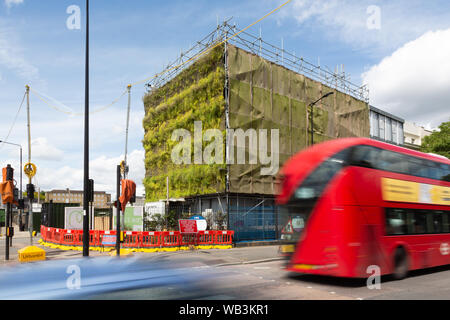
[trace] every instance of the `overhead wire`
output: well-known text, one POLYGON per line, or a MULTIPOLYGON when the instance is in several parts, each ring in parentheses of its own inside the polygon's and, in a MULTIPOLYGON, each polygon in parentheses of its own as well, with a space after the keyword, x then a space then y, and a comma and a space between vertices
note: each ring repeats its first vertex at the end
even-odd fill
MULTIPOLYGON (((90 112, 90 114, 98 113, 106 110, 118 102, 129 90, 133 86, 144 83, 151 80, 161 76, 166 73, 179 68, 190 62, 195 60, 204 55, 210 52, 219 46, 229 41, 258 23, 267 18, 291 2, 293 0, 288 0, 262 17, 245 28, 199 53, 195 55, 189 59, 181 63, 145 79, 135 82, 127 86, 127 89, 116 99, 111 103, 94 111, 90 112)), ((43 102, 48 106, 53 109, 59 112, 69 115, 76 116, 81 116, 85 113, 78 113, 71 111, 64 110, 48 100, 52 100, 62 106, 69 110, 71 109, 55 99, 38 92, 30 87, 30 90, 43 102)))
POLYGON ((241 33, 247 30, 258 23, 270 16, 291 2, 293 0, 289 0, 284 3, 262 17, 245 28, 236 33, 228 38, 219 42, 203 51, 195 55, 189 59, 185 61, 180 64, 173 66, 153 76, 136 82, 131 84, 133 86, 144 83, 161 76, 162 75, 173 70, 177 69, 190 62, 197 59, 202 56, 210 52, 219 46, 225 43, 239 35, 241 33))
POLYGON ((9 137, 12 132, 12 131, 15 126, 16 122, 21 110, 26 97, 26 92, 24 95, 21 103, 16 114, 12 124, 9 130, 7 135, 6 136, 2 141, 0 144, 0 148, 2 148, 4 146, 4 142, 8 142, 9 137))
MULTIPOLYGON (((64 110, 48 101, 48 100, 52 100, 63 106, 68 109, 70 109, 70 108, 53 98, 48 97, 38 92, 32 88, 30 86, 30 91, 32 91, 39 99, 50 107, 57 111, 64 113, 68 115, 77 116, 82 116, 85 114, 83 113, 79 113, 71 111, 68 111, 64 110)), ((109 108, 111 107, 119 101, 127 92, 127 90, 125 90, 120 96, 111 103, 98 109, 91 112, 88 114, 95 114, 104 111, 109 108)))

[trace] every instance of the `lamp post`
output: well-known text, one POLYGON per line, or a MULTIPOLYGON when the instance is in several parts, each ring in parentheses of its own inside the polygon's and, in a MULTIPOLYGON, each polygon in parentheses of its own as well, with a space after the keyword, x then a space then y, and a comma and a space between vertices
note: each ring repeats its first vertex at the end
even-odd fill
POLYGON ((334 94, 334 92, 329 92, 314 102, 309 105, 309 106, 311 109, 310 125, 311 133, 311 146, 314 145, 314 130, 313 126, 314 126, 313 122, 314 116, 314 105, 315 105, 322 100, 328 97, 329 96, 334 94))
POLYGON ((83 208, 84 213, 83 220, 83 257, 89 257, 89 187, 89 0, 86 0, 86 46, 85 69, 85 102, 84 135, 84 185, 83 208))
MULTIPOLYGON (((21 199, 23 198, 22 189, 22 152, 22 146, 19 144, 12 143, 0 140, 0 143, 8 144, 9 145, 18 146, 20 149, 20 194, 19 199, 21 199)), ((19 228, 22 232, 21 228, 22 226, 22 209, 20 209, 19 212, 19 228)), ((11 224, 12 226, 12 223, 11 224)))

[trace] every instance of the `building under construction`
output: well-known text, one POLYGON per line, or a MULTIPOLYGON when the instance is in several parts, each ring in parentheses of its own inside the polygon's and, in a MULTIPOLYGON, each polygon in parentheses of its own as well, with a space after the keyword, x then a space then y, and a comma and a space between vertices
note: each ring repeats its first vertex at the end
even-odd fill
MULTIPOLYGON (((252 144, 252 133, 268 132, 266 144, 270 158, 279 160, 279 169, 292 156, 311 144, 311 132, 315 143, 337 138, 370 136, 368 89, 353 84, 347 80, 344 74, 330 71, 264 41, 259 37, 241 31, 228 23, 224 23, 186 52, 148 84, 148 93, 144 96, 145 116, 143 123, 145 131, 144 139, 146 176, 144 181, 147 201, 158 201, 168 197, 185 199, 182 208, 192 213, 213 216, 225 216, 225 225, 235 232, 235 241, 277 239, 282 226, 278 225, 276 207, 274 201, 277 190, 277 172, 263 174, 269 165, 258 158, 257 151, 252 144), (191 146, 192 160, 190 164, 176 164, 172 159, 172 151, 179 141, 173 141, 173 131, 183 128, 194 135, 197 122, 201 122, 202 132, 212 129, 219 129, 224 138, 224 161, 208 164, 196 162, 194 140, 191 146), (229 131, 239 129, 247 133, 243 147, 233 139, 227 139, 229 131), (310 120, 311 104, 329 92, 335 93, 314 105, 312 126, 310 120), (278 130, 278 148, 273 148, 273 129, 278 130), (235 160, 245 154, 245 163, 235 160), (236 142, 235 152, 229 145, 236 142), (206 54, 198 55, 206 50, 206 54)), ((208 141, 202 140, 202 151, 208 146, 208 141)), ((257 139, 265 136, 257 135, 257 139)))

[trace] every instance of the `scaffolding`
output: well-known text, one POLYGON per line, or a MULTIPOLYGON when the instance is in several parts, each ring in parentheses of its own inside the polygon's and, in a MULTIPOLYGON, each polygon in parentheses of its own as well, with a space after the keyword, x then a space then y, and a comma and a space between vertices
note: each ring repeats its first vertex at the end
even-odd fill
POLYGON ((163 86, 178 75, 182 71, 192 65, 202 53, 217 44, 225 41, 230 44, 284 67, 297 73, 302 74, 310 78, 367 103, 369 103, 369 88, 365 85, 359 86, 351 82, 343 69, 339 73, 337 69, 333 72, 327 67, 312 63, 304 58, 289 52, 284 49, 284 43, 281 48, 262 40, 261 31, 258 37, 236 27, 236 25, 231 25, 228 20, 217 26, 218 27, 196 43, 189 50, 182 52, 178 58, 172 63, 167 66, 161 73, 146 84, 147 90, 149 91, 163 86))

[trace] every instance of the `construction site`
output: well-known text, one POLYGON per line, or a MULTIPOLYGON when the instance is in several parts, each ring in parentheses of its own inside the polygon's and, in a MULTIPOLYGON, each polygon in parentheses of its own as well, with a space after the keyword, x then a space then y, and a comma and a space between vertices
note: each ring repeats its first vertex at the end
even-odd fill
MULTIPOLYGON (((181 128, 194 133, 196 122, 201 122, 203 130, 219 129, 226 136, 228 131, 241 129, 246 132, 276 129, 279 134, 278 148, 274 149, 269 136, 268 144, 272 159, 278 159, 280 168, 289 158, 312 144, 338 138, 353 137, 370 137, 368 88, 351 83, 343 72, 333 72, 264 41, 260 35, 255 36, 225 21, 208 35, 198 42, 147 84, 148 92, 144 97, 145 115, 143 122, 145 133, 144 139, 146 176, 144 180, 147 202, 176 199, 170 208, 178 213, 201 214, 216 222, 216 227, 234 230, 234 241, 277 240, 282 227, 278 224, 276 207, 274 201, 277 192, 278 172, 263 176, 264 164, 248 161, 256 154, 249 137, 244 149, 230 154, 227 138, 224 145, 225 161, 211 164, 175 164, 170 156, 177 142, 171 139, 174 131, 181 128), (243 153, 248 160, 243 164, 229 158, 243 153), (219 217, 225 217, 223 225, 218 226, 219 217), (328 97, 319 101, 324 95, 328 97)), ((203 140, 203 148, 208 143, 203 140)))

